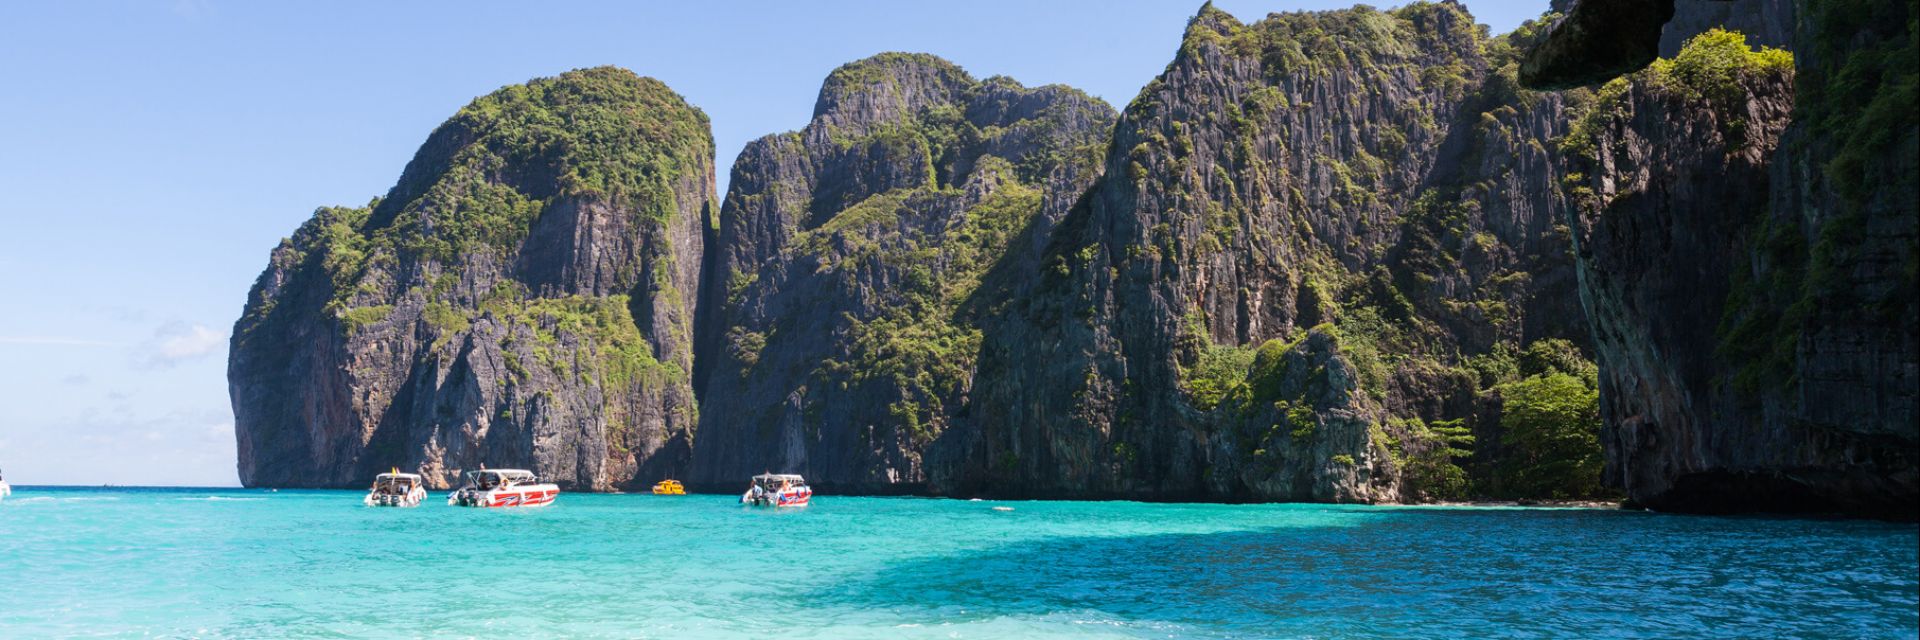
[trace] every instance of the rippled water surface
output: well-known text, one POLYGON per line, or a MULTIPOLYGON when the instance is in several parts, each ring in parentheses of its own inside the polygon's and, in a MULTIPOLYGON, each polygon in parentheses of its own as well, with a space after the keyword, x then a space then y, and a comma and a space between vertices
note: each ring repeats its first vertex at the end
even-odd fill
POLYGON ((1871 522, 1701 517, 1586 510, 968 501, 820 496, 810 508, 777 512, 742 508, 729 496, 565 495, 551 508, 489 511, 430 505, 414 509, 363 508, 356 493, 333 491, 54 489, 28 487, 0 502, 0 636, 379 637, 899 638, 1170 637, 1915 637, 1920 631, 1916 526, 1871 522))

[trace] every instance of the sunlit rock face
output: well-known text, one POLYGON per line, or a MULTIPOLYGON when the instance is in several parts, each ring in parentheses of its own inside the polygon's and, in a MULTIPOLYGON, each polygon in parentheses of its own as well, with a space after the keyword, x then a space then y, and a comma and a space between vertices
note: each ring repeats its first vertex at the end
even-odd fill
POLYGON ((1107 104, 1067 86, 1026 87, 1002 76, 979 81, 950 62, 925 54, 886 54, 844 65, 825 79, 812 122, 801 131, 765 137, 748 145, 737 161, 708 259, 698 369, 704 411, 695 450, 695 482, 733 484, 761 471, 798 472, 826 490, 881 492, 924 491, 928 472, 926 450, 963 412, 973 385, 982 324, 1005 302, 1010 285, 1032 277, 1036 250, 1096 176, 1115 113, 1107 104))
POLYGON ((229 377, 238 440, 240 477, 247 486, 353 487, 392 467, 420 471, 438 488, 479 466, 528 468, 568 489, 603 490, 633 488, 686 469, 697 412, 691 385, 693 319, 707 218, 714 204, 713 148, 706 117, 659 82, 621 69, 597 67, 512 86, 475 100, 432 133, 389 194, 364 208, 324 208, 273 251, 233 332, 229 377))

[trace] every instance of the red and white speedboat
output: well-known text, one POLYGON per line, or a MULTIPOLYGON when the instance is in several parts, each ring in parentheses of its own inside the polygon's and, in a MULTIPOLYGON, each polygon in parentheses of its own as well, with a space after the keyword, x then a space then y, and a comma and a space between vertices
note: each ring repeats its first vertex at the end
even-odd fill
POLYGON ((793 474, 763 474, 754 477, 750 487, 741 499, 741 504, 781 507, 797 507, 809 505, 812 492, 802 476, 793 474))
POLYGON ((553 503, 559 492, 557 485, 550 483, 540 483, 533 472, 516 469, 482 469, 466 473, 466 484, 449 494, 448 504, 452 506, 495 507, 520 507, 543 506, 553 503))

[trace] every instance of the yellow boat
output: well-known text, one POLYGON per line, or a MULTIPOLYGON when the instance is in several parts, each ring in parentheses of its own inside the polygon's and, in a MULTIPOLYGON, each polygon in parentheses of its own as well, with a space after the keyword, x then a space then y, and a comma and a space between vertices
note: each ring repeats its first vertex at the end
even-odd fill
POLYGON ((679 481, 670 479, 661 481, 652 487, 652 493, 658 495, 685 495, 685 490, 683 486, 679 481))

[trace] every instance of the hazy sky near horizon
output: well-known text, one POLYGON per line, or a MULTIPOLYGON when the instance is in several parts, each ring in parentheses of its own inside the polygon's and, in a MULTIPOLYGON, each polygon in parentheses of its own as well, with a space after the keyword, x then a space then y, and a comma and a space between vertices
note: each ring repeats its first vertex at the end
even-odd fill
MULTIPOLYGON (((228 334, 271 249, 322 205, 358 205, 386 192, 429 131, 466 103, 499 87, 576 68, 612 64, 661 79, 711 116, 722 177, 745 142, 805 125, 822 79, 840 64, 885 51, 924 51, 951 59, 978 77, 1006 75, 1028 85, 1070 83, 1121 107, 1166 66, 1199 2, 976 0, 965 2, 795 2, 351 3, 172 0, 148 2, 6 2, 0 9, 0 302, 0 473, 17 484, 237 485, 233 423, 224 374, 228 334)), ((1495 34, 1545 11, 1547 0, 1465 2, 1495 34)), ((1217 0, 1214 4, 1248 22, 1275 11, 1345 8, 1354 2, 1315 0, 1217 0)))

